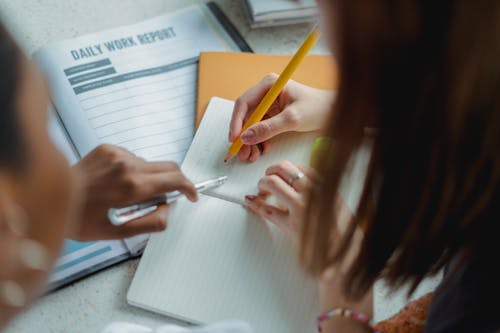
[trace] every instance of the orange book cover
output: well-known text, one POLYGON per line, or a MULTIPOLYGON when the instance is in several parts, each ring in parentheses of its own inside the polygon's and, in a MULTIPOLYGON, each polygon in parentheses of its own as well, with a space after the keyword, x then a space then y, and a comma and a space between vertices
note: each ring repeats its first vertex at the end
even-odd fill
MULTIPOLYGON (((218 52, 205 52, 200 55, 198 71, 198 86, 196 126, 198 126, 211 97, 216 96, 232 100, 237 98, 248 89, 254 85, 270 72, 281 73, 291 59, 292 55, 270 55, 246 53, 218 52)), ((337 85, 337 73, 335 64, 330 56, 311 55, 306 57, 292 77, 293 80, 321 89, 334 89, 337 85)))

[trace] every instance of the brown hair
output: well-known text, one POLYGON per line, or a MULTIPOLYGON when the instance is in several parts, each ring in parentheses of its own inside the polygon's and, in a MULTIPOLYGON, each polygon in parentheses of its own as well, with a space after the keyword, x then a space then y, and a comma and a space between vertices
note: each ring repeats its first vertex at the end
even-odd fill
POLYGON ((344 288, 347 295, 354 297, 361 296, 377 278, 384 277, 394 288, 410 281, 414 289, 426 275, 436 273, 453 257, 464 255, 463 260, 477 256, 482 246, 491 243, 496 224, 500 223, 500 71, 500 2, 496 0, 475 1, 469 0, 446 1, 414 0, 404 1, 332 0, 335 7, 336 54, 340 73, 340 84, 335 105, 325 131, 336 140, 332 155, 323 157, 323 182, 311 192, 301 235, 301 261, 310 272, 318 274, 342 260, 349 248, 354 230, 363 221, 364 235, 360 251, 348 273, 344 288), (366 125, 377 128, 373 141, 373 149, 359 205, 354 218, 347 231, 339 235, 335 201, 341 180, 347 172, 355 152, 362 145, 366 125))

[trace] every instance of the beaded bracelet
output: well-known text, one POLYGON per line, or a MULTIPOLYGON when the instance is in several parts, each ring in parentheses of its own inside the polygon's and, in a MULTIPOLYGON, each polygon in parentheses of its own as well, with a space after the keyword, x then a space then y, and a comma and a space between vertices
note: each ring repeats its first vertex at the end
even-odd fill
POLYGON ((371 331, 375 333, 380 333, 374 329, 372 325, 372 321, 370 317, 363 313, 358 311, 342 308, 338 308, 333 310, 326 312, 317 317, 317 331, 322 333, 322 322, 333 317, 338 316, 350 318, 363 324, 367 326, 371 331))

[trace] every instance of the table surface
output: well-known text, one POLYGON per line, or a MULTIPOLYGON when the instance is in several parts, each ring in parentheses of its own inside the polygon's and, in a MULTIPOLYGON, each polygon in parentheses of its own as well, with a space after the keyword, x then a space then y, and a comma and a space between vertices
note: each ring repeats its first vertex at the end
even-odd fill
MULTIPOLYGON (((174 320, 129 306, 126 301, 126 293, 139 261, 135 259, 119 264, 43 297, 11 323, 6 332, 18 333, 29 332, 98 332, 110 321, 127 321, 154 327, 174 320)), ((203 2, 191 0, 108 0, 104 1, 92 0, 81 1, 73 0, 0 0, 0 16, 28 54, 49 43, 136 22, 168 12, 188 5, 203 2)), ((297 48, 308 31, 308 25, 299 25, 251 30, 248 25, 242 6, 242 0, 218 0, 217 2, 256 52, 282 54, 292 53, 297 48)), ((385 318, 399 309, 405 302, 404 290, 387 297, 387 288, 381 283, 377 283, 375 290, 375 299, 376 319, 385 318)), ((426 280, 417 291, 416 296, 434 288, 439 278, 426 280)), ((314 48, 314 53, 326 53, 326 48, 321 45, 314 48)))

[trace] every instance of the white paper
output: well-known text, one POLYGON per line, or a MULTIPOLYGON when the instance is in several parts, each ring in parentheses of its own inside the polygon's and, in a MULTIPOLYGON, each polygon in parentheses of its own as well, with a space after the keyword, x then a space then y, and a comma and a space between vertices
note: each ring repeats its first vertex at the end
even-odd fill
POLYGON ((49 108, 48 131, 50 136, 55 146, 57 147, 67 160, 70 165, 73 165, 77 163, 79 159, 79 157, 68 136, 58 116, 52 107, 49 108))
POLYGON ((310 330, 318 310, 314 283, 306 278, 297 261, 295 248, 277 228, 256 218, 241 206, 224 200, 202 195, 199 202, 194 204, 186 200, 178 201, 170 213, 168 232, 152 235, 141 261, 128 294, 128 299, 131 304, 187 321, 198 323, 209 323, 215 321, 236 318, 248 321, 256 332, 294 333, 310 330))
POLYGON ((185 173, 196 178, 204 178, 222 173, 229 175, 229 181, 219 189, 218 194, 202 195, 198 203, 181 200, 174 205, 169 216, 169 227, 167 232, 153 235, 142 258, 127 297, 131 304, 188 321, 206 323, 233 318, 238 318, 249 322, 255 332, 291 333, 312 331, 318 308, 315 284, 304 273, 299 266, 295 246, 272 224, 262 221, 238 204, 220 198, 220 192, 229 199, 239 197, 245 192, 252 191, 263 170, 271 163, 287 157, 305 162, 309 156, 311 134, 300 134, 288 137, 286 142, 276 141, 271 153, 260 162, 249 165, 238 162, 228 166, 220 164, 228 147, 227 131, 233 103, 225 100, 212 98, 183 166, 185 173))
MULTIPOLYGON (((185 173, 193 180, 199 181, 220 176, 228 176, 228 181, 222 186, 206 192, 206 194, 238 203, 244 204, 244 196, 248 194, 254 194, 258 192, 257 183, 265 174, 265 170, 272 165, 287 160, 297 165, 309 165, 312 148, 315 139, 319 134, 314 132, 304 133, 287 133, 279 135, 271 140, 271 152, 260 157, 258 161, 252 163, 242 162, 236 157, 228 163, 223 162, 229 146, 227 140, 229 125, 233 108, 234 102, 220 98, 212 97, 203 119, 203 125, 199 128, 182 168, 185 173)), ((368 137, 353 156, 352 161, 340 187, 340 193, 350 209, 354 212, 357 210, 371 152, 371 141, 368 137)))
POLYGON ((288 133, 280 135, 271 141, 271 152, 262 156, 255 163, 242 162, 236 157, 228 163, 224 163, 224 158, 230 144, 227 140, 229 125, 232 113, 234 102, 215 97, 211 100, 199 129, 184 163, 182 168, 186 175, 195 181, 199 181, 220 176, 228 176, 227 182, 222 186, 208 192, 207 194, 235 202, 243 203, 245 194, 258 194, 257 183, 265 174, 265 170, 272 165, 287 160, 298 165, 309 165, 310 155, 314 140, 318 135, 314 133, 288 133))
POLYGON ((35 54, 35 58, 48 78, 51 85, 54 103, 79 153, 82 157, 102 142, 123 147, 148 160, 169 160, 181 163, 194 135, 196 93, 197 61, 200 51, 229 51, 229 46, 211 25, 200 7, 196 6, 185 10, 132 25, 85 36, 55 44, 44 48, 35 54))

